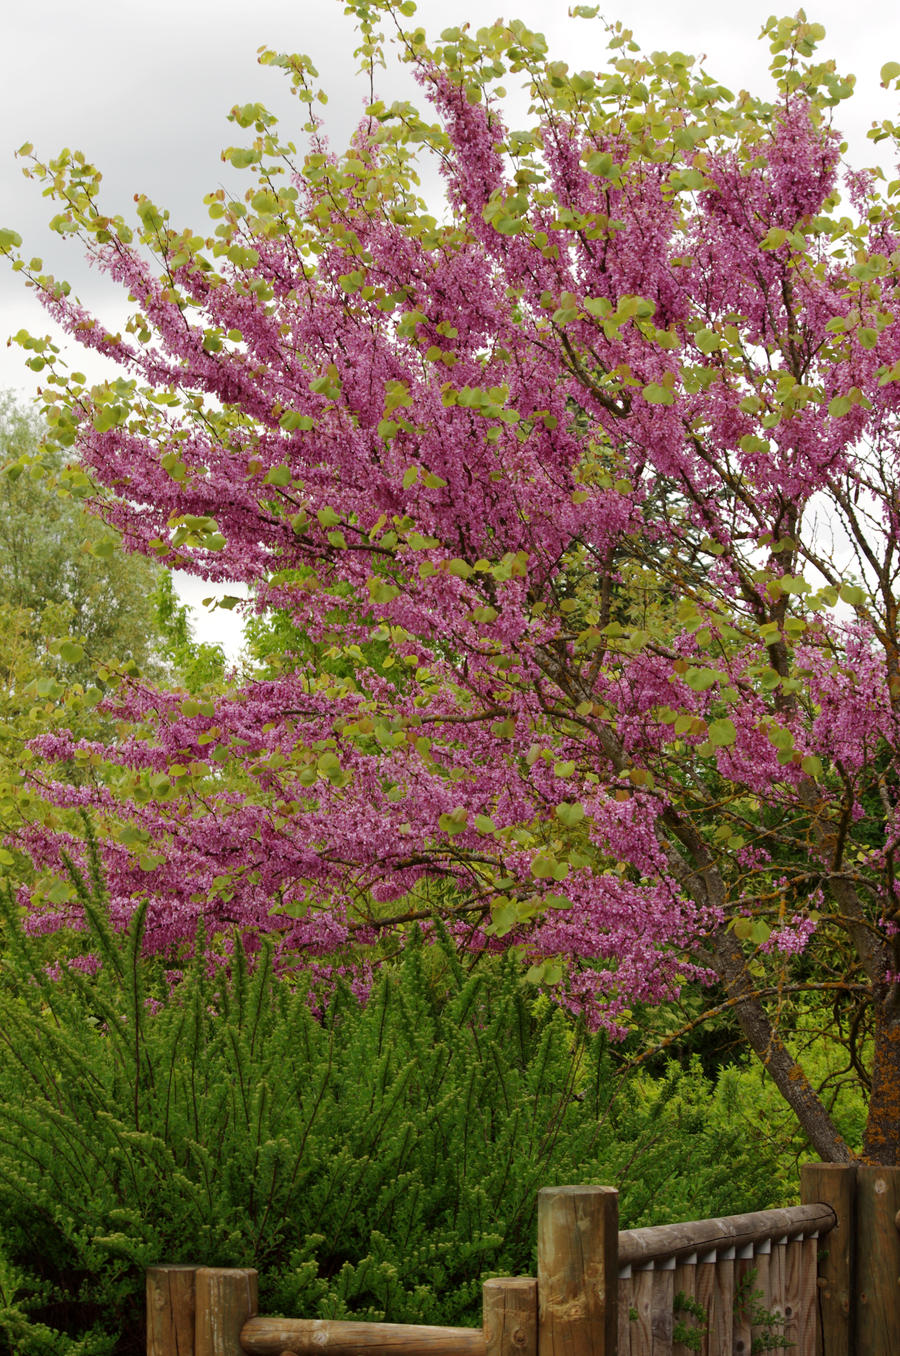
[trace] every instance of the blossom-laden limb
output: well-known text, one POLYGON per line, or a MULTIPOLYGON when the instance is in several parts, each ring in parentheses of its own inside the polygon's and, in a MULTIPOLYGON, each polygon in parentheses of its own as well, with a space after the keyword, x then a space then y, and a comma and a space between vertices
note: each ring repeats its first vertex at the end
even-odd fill
MULTIPOLYGON (((105 863, 121 918, 148 897, 148 943, 163 950, 188 941, 201 914, 213 928, 277 931, 286 955, 325 956, 441 913, 464 947, 520 946, 540 981, 611 1029, 627 1024, 628 1005, 670 997, 688 977, 717 976, 748 1038, 825 1159, 850 1155, 757 990, 813 953, 828 991, 865 992, 877 1043, 866 1153, 897 1162, 898 1022, 898 635, 900 372, 898 185, 843 168, 831 111, 853 88, 814 53, 823 30, 802 17, 767 23, 775 79, 768 99, 732 94, 681 53, 646 55, 615 25, 605 70, 573 72, 521 23, 446 31, 437 47, 407 22, 412 4, 354 4, 374 80, 388 26, 429 108, 372 101, 346 153, 330 151, 315 112, 315 76, 308 59, 265 51, 260 60, 285 69, 308 113, 301 156, 260 104, 232 111, 249 140, 225 154, 254 178, 243 202, 210 194, 211 237, 175 232, 164 213, 142 199, 139 234, 98 208, 96 170, 71 154, 31 168, 59 199, 58 229, 80 235, 99 267, 128 290, 139 308, 123 334, 111 334, 52 278, 16 261, 70 335, 118 361, 124 375, 100 388, 69 380, 52 350, 37 353, 58 440, 76 448, 126 546, 216 581, 240 581, 301 636, 296 654, 214 703, 127 685, 108 704, 132 731, 102 749, 57 736, 40 743, 38 779, 51 799, 89 805, 109 826, 105 863), (115 771, 75 789, 47 779, 46 760, 98 758, 115 771), (501 80, 520 76, 531 94, 531 125, 521 132, 506 125, 501 80), (446 210, 429 208, 417 185, 425 161, 443 176, 446 210)), ((52 861, 66 843, 35 836, 33 851, 52 861)))

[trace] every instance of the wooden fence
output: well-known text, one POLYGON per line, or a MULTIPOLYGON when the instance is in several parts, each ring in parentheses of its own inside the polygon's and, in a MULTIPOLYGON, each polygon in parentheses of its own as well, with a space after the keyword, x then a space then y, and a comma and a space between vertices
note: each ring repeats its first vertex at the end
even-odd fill
POLYGON ((444 1356, 652 1356, 744 1356, 785 1348, 799 1356, 900 1356, 900 1168, 810 1164, 802 1169, 802 1205, 775 1210, 619 1232, 617 1192, 598 1186, 546 1188, 538 1193, 537 1277, 495 1278, 484 1283, 481 1330, 258 1316, 256 1270, 179 1266, 156 1266, 147 1273, 148 1356, 444 1356))

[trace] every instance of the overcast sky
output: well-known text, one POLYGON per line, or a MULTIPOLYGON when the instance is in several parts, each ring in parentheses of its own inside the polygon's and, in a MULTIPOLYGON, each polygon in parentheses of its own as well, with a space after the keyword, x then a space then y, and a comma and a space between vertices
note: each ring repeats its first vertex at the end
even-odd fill
MULTIPOLYGON (((260 44, 311 55, 330 99, 324 116, 335 145, 342 144, 360 115, 366 90, 355 74, 354 35, 340 0, 157 0, 151 7, 128 0, 44 0, 33 5, 15 5, 5 12, 0 57, 0 225, 17 229, 29 254, 41 255, 50 271, 69 280, 82 300, 116 326, 127 312, 122 301, 82 265, 76 246, 45 230, 51 210, 37 185, 24 179, 13 151, 28 139, 44 158, 66 146, 82 150, 103 172, 106 210, 129 216, 137 192, 170 209, 174 226, 206 230, 203 195, 222 184, 243 190, 248 182, 220 162, 219 151, 245 135, 225 119, 233 104, 259 100, 278 115, 290 140, 300 111, 281 72, 256 65, 260 44)), ((625 20, 643 46, 705 54, 709 71, 731 88, 766 89, 769 53, 757 36, 774 0, 611 0, 600 7, 606 18, 625 20)), ((856 163, 870 163, 874 155, 864 133, 873 119, 900 116, 897 96, 880 89, 878 71, 886 60, 900 60, 900 7, 892 0, 824 0, 807 8, 807 17, 825 24, 829 34, 819 52, 836 57, 840 71, 857 75, 859 94, 839 111, 856 163)), ((500 16, 518 17, 547 35, 552 53, 577 69, 598 68, 605 58, 603 26, 568 18, 566 0, 512 0, 507 10, 470 0, 421 0, 417 18, 434 35, 447 25, 471 21, 475 27, 500 16)), ((21 327, 43 334, 50 330, 47 321, 15 275, 0 263, 0 387, 12 387, 28 398, 39 380, 24 367, 24 353, 4 341, 21 327)), ((408 97, 408 75, 395 69, 380 75, 382 98, 408 97)), ((219 612, 201 630, 210 637, 220 623, 230 646, 234 646, 234 614, 219 612)), ((102 370, 73 355, 73 364, 99 379, 102 370)), ((200 584, 193 597, 204 596, 209 587, 200 584)))

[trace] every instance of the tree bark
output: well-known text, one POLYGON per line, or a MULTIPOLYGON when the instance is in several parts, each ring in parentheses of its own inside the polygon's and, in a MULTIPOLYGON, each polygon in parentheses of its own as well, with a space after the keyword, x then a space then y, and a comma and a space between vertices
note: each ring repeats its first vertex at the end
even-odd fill
POLYGON ((864 1137, 863 1156, 868 1163, 881 1166, 900 1166, 900 1010, 898 986, 893 984, 888 995, 876 1008, 875 1039, 872 1073, 872 1085, 864 1137))

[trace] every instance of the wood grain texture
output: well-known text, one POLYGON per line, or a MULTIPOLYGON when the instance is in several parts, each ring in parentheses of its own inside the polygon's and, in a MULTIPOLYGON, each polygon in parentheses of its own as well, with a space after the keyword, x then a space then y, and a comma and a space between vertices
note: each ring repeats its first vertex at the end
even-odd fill
POLYGON ((162 1265, 147 1269, 146 1279, 147 1356, 194 1356, 195 1304, 195 1267, 183 1265, 166 1266, 162 1265))
POLYGON ((299 1319, 257 1316, 246 1320, 240 1332, 241 1349, 250 1356, 279 1356, 288 1351, 300 1356, 353 1356, 370 1352, 374 1356, 486 1356, 485 1334, 481 1329, 330 1320, 299 1319))
POLYGON ((731 1356, 734 1314, 734 1260, 719 1258, 711 1265, 712 1284, 708 1316, 709 1356, 731 1356))
POLYGON ((649 1274, 652 1278, 651 1299, 651 1327, 653 1356, 672 1356, 673 1330, 674 1268, 653 1269, 649 1274))
POLYGON ((856 1352, 868 1356, 896 1356, 900 1349, 900 1232, 897 1227, 896 1217, 900 1208, 900 1168, 858 1165, 856 1181, 856 1352))
POLYGON ((716 1349, 711 1346, 710 1316, 713 1300, 715 1261, 702 1260, 697 1262, 696 1269, 695 1293, 697 1301, 705 1314, 702 1324, 702 1333, 700 1347, 700 1356, 712 1356, 716 1349))
POLYGON ((195 1356, 242 1356, 241 1331, 246 1320, 257 1311, 257 1271, 249 1268, 212 1268, 200 1267, 196 1272, 195 1356))
POLYGON ((618 1279, 617 1294, 618 1323, 617 1327, 618 1337, 617 1356, 633 1356, 631 1344, 631 1335, 632 1323, 631 1314, 634 1307, 634 1288, 633 1275, 629 1268, 627 1276, 620 1275, 618 1279))
POLYGON ((538 1344, 542 1356, 614 1356, 617 1338, 617 1284, 618 1194, 613 1188, 587 1186, 543 1188, 538 1192, 538 1344))
POLYGON ((784 1249, 784 1317, 785 1321, 784 1334, 796 1353, 799 1349, 800 1322, 803 1290, 803 1242, 799 1240, 788 1241, 784 1249))
POLYGON ((802 1250, 796 1334, 796 1356, 817 1356, 817 1315, 816 1308, 818 1287, 817 1280, 818 1238, 807 1238, 799 1246, 802 1250))
MULTIPOLYGON (((676 1297, 683 1296, 686 1304, 696 1301, 696 1262, 685 1261, 677 1265, 673 1273, 673 1308, 676 1297)), ((705 1320, 701 1320, 687 1308, 674 1309, 674 1323, 681 1324, 688 1330, 702 1329, 705 1325, 705 1320)), ((678 1342, 673 1339, 672 1356, 695 1356, 695 1348, 684 1343, 678 1342)))
MULTIPOLYGON (((754 1258, 754 1266, 756 1273, 755 1281, 752 1288, 752 1302, 755 1309, 769 1310, 771 1298, 771 1245, 767 1242, 762 1249, 757 1249, 754 1258)), ((751 1333, 753 1341, 761 1341, 766 1340, 771 1330, 769 1324, 753 1323, 751 1333)))
POLYGON ((852 1328, 851 1318, 855 1237, 856 1164, 838 1164, 808 1163, 801 1166, 801 1199, 806 1204, 825 1203, 835 1212, 835 1228, 817 1240, 816 1356, 851 1356, 852 1328))
POLYGON ((653 1270, 646 1269, 635 1272, 633 1276, 633 1307, 636 1312, 631 1324, 631 1356, 652 1356, 653 1348, 652 1315, 653 1285, 653 1270))
POLYGON ((746 1256, 736 1257, 734 1265, 734 1280, 735 1292, 732 1341, 734 1356, 751 1356, 752 1342, 750 1315, 749 1294, 755 1286, 755 1260, 752 1250, 748 1248, 746 1256))
MULTIPOLYGON (((769 1287, 767 1307, 771 1313, 783 1321, 785 1316, 786 1300, 786 1245, 782 1243, 773 1243, 771 1253, 769 1287)), ((778 1331, 784 1331, 782 1326, 778 1331)))
POLYGON ((492 1278, 483 1284, 483 1333, 486 1356, 537 1356, 537 1279, 529 1277, 492 1278))

